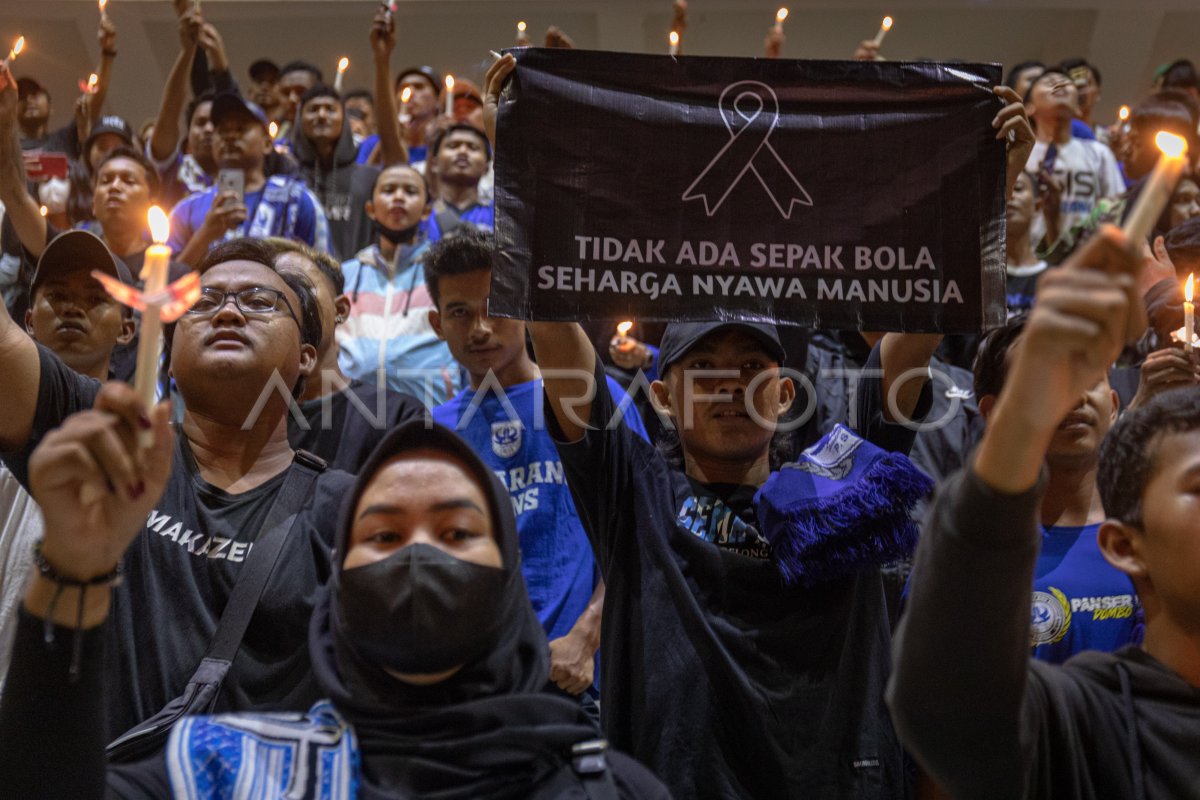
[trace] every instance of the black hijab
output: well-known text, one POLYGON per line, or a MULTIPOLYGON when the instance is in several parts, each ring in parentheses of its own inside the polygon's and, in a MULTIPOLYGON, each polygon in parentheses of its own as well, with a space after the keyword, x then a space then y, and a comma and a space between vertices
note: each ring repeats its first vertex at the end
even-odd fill
POLYGON ((310 630, 310 649, 315 676, 337 709, 354 726, 362 757, 362 798, 426 798, 430 800, 496 800, 531 797, 536 786, 569 764, 572 744, 600 737, 598 731, 575 702, 543 692, 549 673, 548 643, 528 598, 521 572, 516 524, 507 492, 466 443, 446 428, 414 420, 389 432, 368 459, 343 507, 335 541, 335 572, 314 613, 310 630), (418 448, 440 451, 463 463, 484 491, 506 574, 502 618, 508 621, 491 651, 440 683, 424 687, 403 683, 363 657, 341 631, 333 605, 349 540, 355 508, 366 487, 386 460, 418 448))

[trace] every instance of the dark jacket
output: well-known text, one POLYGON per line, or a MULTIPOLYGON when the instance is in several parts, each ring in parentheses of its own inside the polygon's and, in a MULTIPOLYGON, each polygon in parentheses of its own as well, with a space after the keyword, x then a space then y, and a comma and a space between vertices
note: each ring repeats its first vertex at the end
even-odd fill
POLYGON ((996 493, 969 469, 951 478, 935 501, 919 545, 908 603, 894 646, 894 670, 887 697, 901 741, 933 777, 955 798, 1045 798, 1054 800, 1180 798, 1200 796, 1200 691, 1142 650, 1131 646, 1113 653, 1084 652, 1060 666, 1029 660, 1030 590, 1041 537, 1037 516, 1041 501, 1041 486, 1017 496, 996 493))
POLYGON ((320 201, 328 217, 332 254, 340 260, 347 260, 372 241, 372 224, 365 211, 365 203, 371 199, 375 180, 379 172, 377 168, 356 163, 357 150, 348 125, 344 124, 334 152, 331 167, 327 169, 321 166, 314 146, 298 126, 294 129, 292 146, 293 154, 300 165, 301 176, 320 201))

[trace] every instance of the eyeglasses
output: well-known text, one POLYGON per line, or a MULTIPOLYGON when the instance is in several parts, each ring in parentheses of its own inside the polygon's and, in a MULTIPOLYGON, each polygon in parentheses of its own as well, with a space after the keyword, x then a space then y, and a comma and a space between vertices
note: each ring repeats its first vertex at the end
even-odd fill
POLYGON ((284 311, 300 326, 300 323, 287 299, 282 292, 269 288, 253 287, 233 292, 225 292, 216 288, 209 287, 201 290, 199 298, 187 313, 194 316, 212 316, 224 307, 232 296, 236 306, 243 315, 249 318, 268 318, 284 311))

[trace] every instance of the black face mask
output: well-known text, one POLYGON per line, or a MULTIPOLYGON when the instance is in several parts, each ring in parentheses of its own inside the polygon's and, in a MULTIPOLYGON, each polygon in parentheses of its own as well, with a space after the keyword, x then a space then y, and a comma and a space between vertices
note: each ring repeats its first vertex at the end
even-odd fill
POLYGON ((507 570, 480 565, 458 559, 431 545, 414 543, 373 564, 342 570, 333 598, 339 628, 345 638, 364 659, 397 672, 415 674, 438 673, 473 662, 492 650, 502 629, 507 570))
POLYGON ((372 220, 373 226, 377 234, 383 237, 395 245, 407 244, 412 242, 421 223, 402 229, 394 229, 386 227, 377 220, 372 220))

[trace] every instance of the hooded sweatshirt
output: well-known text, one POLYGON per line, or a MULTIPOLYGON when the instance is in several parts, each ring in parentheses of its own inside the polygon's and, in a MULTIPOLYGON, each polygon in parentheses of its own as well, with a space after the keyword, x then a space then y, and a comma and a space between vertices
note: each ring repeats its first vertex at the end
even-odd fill
MULTIPOLYGON (((164 755, 136 763, 105 766, 98 711, 104 690, 100 669, 105 624, 84 633, 80 680, 68 680, 70 647, 48 647, 41 641, 42 622, 22 613, 16 656, 21 660, 17 689, 29 702, 0 706, 0 731, 6 742, 33 740, 32 750, 6 754, 25 766, 18 777, 36 777, 36 791, 18 780, 18 796, 157 798, 230 797, 389 800, 582 800, 613 795, 591 794, 587 784, 607 775, 618 799, 669 800, 664 786, 643 767, 620 753, 603 751, 606 769, 590 772, 571 755, 573 746, 586 743, 602 751, 600 732, 575 702, 543 692, 549 673, 549 647, 524 589, 515 520, 507 492, 467 444, 449 430, 415 421, 392 430, 368 459, 343 505, 334 550, 344 558, 358 501, 381 467, 393 457, 417 449, 433 449, 461 462, 484 491, 505 574, 495 628, 478 625, 489 646, 448 679, 429 686, 416 686, 394 679, 362 653, 342 628, 341 564, 317 603, 308 633, 314 675, 329 699, 317 703, 305 714, 232 714, 186 718, 174 727, 164 755)), ((55 628, 59 643, 70 641, 70 630, 55 628)))
POLYGON ((300 164, 302 179, 318 198, 326 213, 329 224, 329 243, 332 254, 340 260, 349 258, 372 241, 372 224, 365 211, 365 203, 371 200, 378 168, 356 163, 357 150, 348 126, 344 120, 341 133, 335 147, 330 168, 322 167, 314 143, 297 126, 293 141, 293 154, 300 164))
POLYGON ((1200 688, 1194 687, 1141 649, 1130 645, 1113 653, 1083 652, 1060 666, 1029 660, 1031 586, 1041 535, 1037 519, 1044 484, 1018 496, 995 492, 968 468, 950 479, 935 502, 918 549, 907 609, 894 644, 895 666, 887 697, 901 741, 940 785, 956 798, 1136 799, 1200 797, 1200 688))

